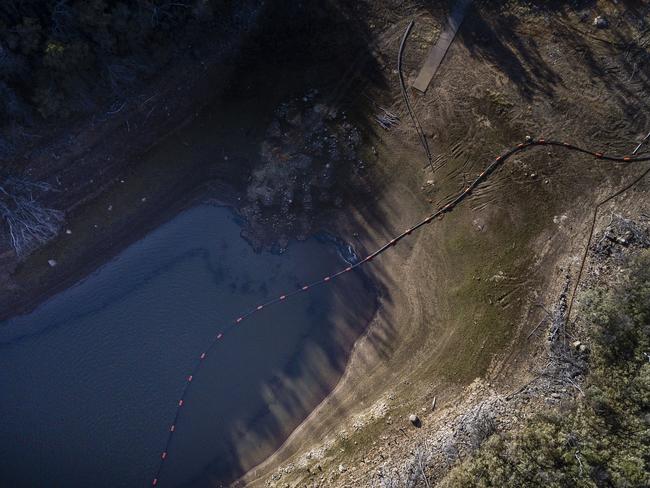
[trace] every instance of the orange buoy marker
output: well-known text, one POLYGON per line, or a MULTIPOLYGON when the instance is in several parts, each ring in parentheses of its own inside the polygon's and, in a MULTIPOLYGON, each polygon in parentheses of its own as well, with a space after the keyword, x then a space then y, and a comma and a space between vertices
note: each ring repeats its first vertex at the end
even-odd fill
MULTIPOLYGON (((302 291, 306 291, 322 282, 327 282, 342 274, 371 261, 404 237, 422 226, 431 222, 438 217, 443 218, 445 212, 450 211, 461 203, 482 180, 500 164, 522 149, 540 145, 563 146, 570 150, 589 154, 599 159, 606 159, 617 162, 633 162, 650 161, 650 156, 606 156, 600 152, 594 152, 589 149, 572 145, 568 143, 542 139, 534 140, 528 137, 526 143, 522 143, 498 156, 469 185, 448 203, 434 213, 420 221, 413 227, 409 228, 386 244, 356 263, 334 274, 323 277, 321 281, 317 281, 301 287, 287 295, 281 295, 277 301, 282 301, 302 291)), ((251 315, 255 310, 250 310, 238 318, 234 322, 238 324, 251 315)), ((163 462, 161 461, 158 469, 152 481, 154 487, 158 484, 158 478, 163 462)), ((258 305, 256 311, 261 309, 276 302, 276 300, 272 300, 264 304, 258 305)), ((186 389, 194 378, 191 374, 187 379, 186 389)), ((169 435, 165 448, 167 450, 173 436, 169 435)), ((175 424, 171 424, 169 429, 170 433, 175 433, 175 424)), ((161 453, 162 461, 168 456, 166 450, 161 453)), ((182 397, 178 402, 178 409, 184 405, 182 397)), ((216 335, 216 339, 221 339, 224 333, 220 332, 216 335)), ((199 358, 203 359, 207 356, 207 352, 203 352, 199 358)), ((180 413, 177 409, 176 416, 180 413)))

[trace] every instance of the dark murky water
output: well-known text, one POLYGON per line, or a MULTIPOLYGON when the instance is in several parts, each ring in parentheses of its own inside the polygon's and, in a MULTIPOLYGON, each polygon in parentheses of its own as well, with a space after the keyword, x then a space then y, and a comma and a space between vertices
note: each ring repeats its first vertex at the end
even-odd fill
MULTIPOLYGON (((50 299, 32 313, 0 323, 0 487, 127 487, 150 486, 186 376, 203 348, 219 330, 242 312, 263 301, 345 266, 337 248, 328 238, 292 244, 284 255, 256 254, 239 236, 240 228, 234 216, 224 208, 205 205, 188 210, 133 245, 82 282, 50 299)), ((259 313, 230 332, 212 352, 190 388, 161 477, 160 486, 202 486, 229 481, 270 454, 333 387, 343 371, 349 351, 375 310, 375 297, 367 279, 357 272, 259 313)))

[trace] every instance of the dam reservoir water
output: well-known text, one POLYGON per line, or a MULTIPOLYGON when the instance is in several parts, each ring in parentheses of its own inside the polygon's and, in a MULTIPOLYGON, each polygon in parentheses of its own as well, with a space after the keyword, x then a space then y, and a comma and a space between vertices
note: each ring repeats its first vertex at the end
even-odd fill
MULTIPOLYGON (((188 373, 211 339, 241 313, 260 303, 346 266, 338 247, 328 238, 292 243, 284 254, 256 253, 240 236, 240 223, 228 209, 202 204, 184 212, 135 243, 84 280, 46 301, 32 312, 0 323, 0 487, 150 487, 188 373)), ((227 333, 205 361, 186 397, 158 486, 213 486, 230 482, 272 453, 334 386, 344 370, 350 350, 374 313, 376 297, 368 278, 357 271, 260 312, 227 333)))

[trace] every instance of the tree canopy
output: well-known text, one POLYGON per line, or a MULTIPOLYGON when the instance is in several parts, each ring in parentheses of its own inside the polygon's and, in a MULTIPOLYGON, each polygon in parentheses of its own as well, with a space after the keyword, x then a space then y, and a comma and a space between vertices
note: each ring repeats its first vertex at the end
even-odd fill
POLYGON ((178 42, 182 35, 214 19, 229 6, 226 0, 3 0, 0 7, 0 125, 15 123, 28 126, 39 118, 58 119, 92 110, 100 102, 110 96, 119 96, 135 82, 145 80, 160 68, 179 47, 178 42))

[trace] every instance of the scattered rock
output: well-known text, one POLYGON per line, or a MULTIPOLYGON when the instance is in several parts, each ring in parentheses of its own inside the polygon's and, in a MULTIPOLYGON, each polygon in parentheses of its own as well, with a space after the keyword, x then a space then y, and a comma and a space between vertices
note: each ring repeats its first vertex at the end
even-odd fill
POLYGON ((607 19, 603 16, 596 16, 593 22, 593 25, 597 27, 597 28, 604 29, 608 27, 609 23, 607 19))
POLYGON ((68 235, 71 235, 72 233, 73 232, 69 229, 66 229, 65 233, 68 235))
POLYGON ((594 252, 602 257, 620 255, 622 251, 621 247, 626 247, 630 246, 646 248, 650 246, 650 233, 646 230, 640 228, 634 222, 617 215, 612 218, 612 223, 606 228, 601 237, 594 246, 594 252))
POLYGON ((57 261, 53 259, 49 259, 48 261, 48 265, 51 267, 55 267, 57 265, 57 261))
POLYGON ((528 142, 532 142, 532 140, 533 140, 531 136, 527 135, 525 138, 525 141, 528 142))
MULTIPOLYGON (((498 283, 507 280, 507 277, 502 270, 501 270, 496 273, 496 274, 489 278, 489 281, 498 283)), ((476 279, 480 281, 480 277, 476 279)))
POLYGON ((412 425, 419 428, 421 425, 421 421, 417 415, 413 414, 412 413, 409 417, 409 420, 412 425))
POLYGON ((302 98, 290 100, 278 106, 261 145, 258 163, 252 172, 240 210, 247 221, 248 239, 256 248, 271 240, 278 243, 281 239, 288 240, 292 235, 305 236, 310 233, 315 219, 323 209, 340 208, 344 203, 337 191, 336 182, 344 178, 361 190, 365 188, 365 162, 359 159, 358 152, 361 142, 361 132, 333 107, 318 102, 317 90, 311 90, 302 98))
POLYGON ((566 221, 568 217, 566 215, 563 215, 559 216, 554 216, 553 221, 556 224, 561 224, 565 222, 563 221, 566 221))
POLYGON ((581 345, 582 345, 581 341, 577 340, 572 343, 572 347, 577 350, 579 350, 581 345))
POLYGON ((435 396, 432 401, 431 408, 432 411, 435 410, 437 398, 435 396))
POLYGON ((343 464, 339 464, 338 469, 339 473, 344 473, 347 469, 343 464))

